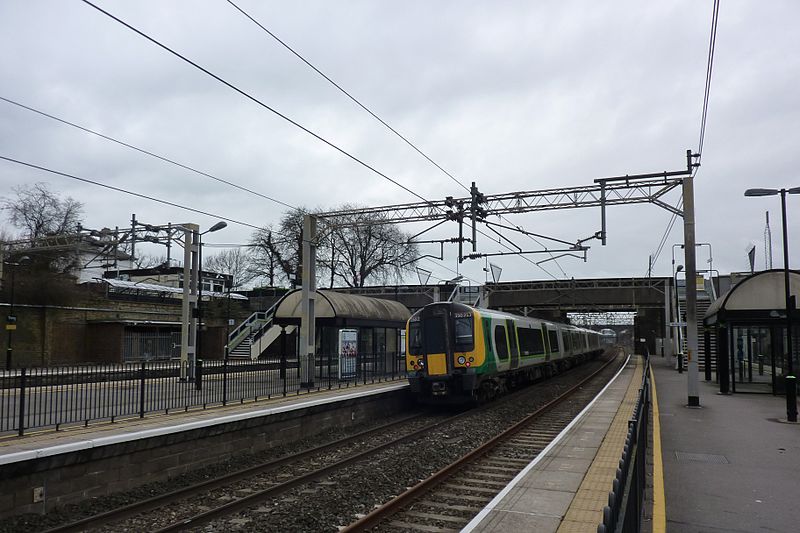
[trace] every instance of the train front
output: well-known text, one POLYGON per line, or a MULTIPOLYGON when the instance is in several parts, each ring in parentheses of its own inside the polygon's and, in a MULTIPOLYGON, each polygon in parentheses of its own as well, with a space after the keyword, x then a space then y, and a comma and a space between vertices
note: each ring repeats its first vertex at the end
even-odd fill
POLYGON ((434 400, 438 403, 459 403, 472 399, 479 383, 484 364, 484 340, 478 311, 466 305, 449 302, 429 304, 412 315, 407 324, 406 362, 410 385, 416 398, 422 401, 434 400))

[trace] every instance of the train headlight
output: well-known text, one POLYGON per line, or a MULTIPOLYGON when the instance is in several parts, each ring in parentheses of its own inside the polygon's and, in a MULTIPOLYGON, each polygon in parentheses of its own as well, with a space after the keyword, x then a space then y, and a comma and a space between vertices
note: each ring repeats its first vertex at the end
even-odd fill
POLYGON ((465 364, 466 360, 467 359, 463 356, 459 356, 457 359, 458 364, 463 365, 465 364))

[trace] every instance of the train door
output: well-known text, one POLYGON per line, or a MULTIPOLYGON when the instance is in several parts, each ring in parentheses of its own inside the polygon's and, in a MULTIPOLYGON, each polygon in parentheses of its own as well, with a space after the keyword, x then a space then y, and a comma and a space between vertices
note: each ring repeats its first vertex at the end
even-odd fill
POLYGON ((509 339, 510 353, 511 358, 510 363, 510 368, 515 370, 519 365, 519 358, 520 354, 519 349, 515 324, 513 320, 507 318, 506 322, 508 335, 509 339))
POLYGON ((450 332, 447 309, 443 307, 433 306, 423 310, 422 322, 423 342, 427 374, 432 376, 448 374, 451 363, 448 359, 452 356, 449 344, 450 332))
POLYGON ((550 353, 551 355, 550 341, 548 329, 545 324, 541 324, 541 329, 543 340, 544 345, 545 361, 549 361, 551 358, 550 353))

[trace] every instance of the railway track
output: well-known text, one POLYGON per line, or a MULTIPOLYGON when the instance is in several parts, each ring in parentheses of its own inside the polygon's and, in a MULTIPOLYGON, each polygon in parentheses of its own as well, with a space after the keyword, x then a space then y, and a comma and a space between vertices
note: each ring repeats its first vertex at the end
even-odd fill
MULTIPOLYGON (((207 493, 216 489, 274 471, 292 464, 312 459, 316 456, 337 450, 345 449, 377 434, 384 433, 425 418, 424 414, 416 414, 385 424, 287 456, 268 461, 166 493, 76 521, 49 529, 44 533, 72 533, 100 528, 117 523, 128 518, 162 508, 171 504, 207 493)), ((432 424, 423 424, 423 430, 427 428, 432 424)))
MULTIPOLYGON (((49 530, 49 533, 81 531, 96 529, 104 531, 141 531, 162 532, 198 529, 213 531, 229 530, 231 524, 238 524, 247 531, 248 513, 258 512, 265 514, 284 505, 289 506, 299 499, 297 494, 315 494, 320 491, 335 492, 339 481, 330 481, 338 473, 359 464, 369 466, 375 457, 410 450, 421 438, 443 432, 458 421, 518 400, 518 392, 483 407, 445 417, 440 415, 433 417, 418 414, 295 454, 251 467, 98 515, 49 530)), ((452 508, 465 507, 464 512, 477 506, 481 500, 490 501, 489 488, 495 493, 529 461, 522 458, 498 458, 481 470, 486 472, 485 485, 472 491, 477 494, 466 494, 452 508)), ((265 531, 313 530, 317 527, 276 525, 273 521, 265 531)), ((542 435, 528 434, 526 442, 518 441, 518 447, 539 446, 542 435)), ((347 524, 354 513, 344 511, 343 524, 347 524)), ((425 511, 429 521, 436 518, 437 512, 425 511)), ((559 432, 545 431, 550 440, 559 432)), ((387 480, 396 476, 390 472, 383 472, 387 480)), ((335 506, 338 499, 334 493, 332 497, 335 506)), ((389 500, 390 492, 380 501, 389 500)), ((612 357, 602 368, 614 361, 612 357)), ((448 519, 439 519, 440 526, 444 522, 448 519)), ((451 428, 450 433, 459 433, 451 428)))
POLYGON ((458 533, 524 468, 551 443, 597 393, 596 389, 584 386, 608 365, 605 365, 558 397, 554 399, 481 446, 468 453, 342 530, 341 533, 352 533, 365 531, 396 532, 458 533))

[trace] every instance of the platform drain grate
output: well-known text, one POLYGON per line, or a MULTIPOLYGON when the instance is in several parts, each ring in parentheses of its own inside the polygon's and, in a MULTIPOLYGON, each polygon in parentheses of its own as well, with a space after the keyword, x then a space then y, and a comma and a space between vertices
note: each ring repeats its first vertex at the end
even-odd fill
POLYGON ((712 464, 730 464, 726 456, 714 454, 694 453, 676 451, 675 455, 678 462, 698 462, 712 464))

